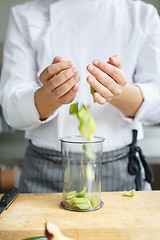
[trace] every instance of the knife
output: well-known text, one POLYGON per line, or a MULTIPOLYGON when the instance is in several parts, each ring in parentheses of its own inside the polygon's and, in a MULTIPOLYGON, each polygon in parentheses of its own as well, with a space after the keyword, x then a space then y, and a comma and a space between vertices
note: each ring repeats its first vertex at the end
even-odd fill
POLYGON ((7 210, 8 208, 16 198, 18 196, 19 192, 17 188, 14 188, 12 189, 8 192, 3 195, 0 201, 0 214, 4 211, 2 210, 7 210))

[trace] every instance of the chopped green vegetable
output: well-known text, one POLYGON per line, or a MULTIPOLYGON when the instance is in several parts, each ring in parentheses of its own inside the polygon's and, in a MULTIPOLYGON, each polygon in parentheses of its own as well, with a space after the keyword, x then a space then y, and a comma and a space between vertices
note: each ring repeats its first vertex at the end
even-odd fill
POLYGON ((81 204, 75 204, 74 207, 76 207, 80 209, 89 209, 90 207, 88 203, 85 203, 81 204))
POLYGON ((86 124, 87 120, 88 121, 90 114, 90 108, 89 106, 85 107, 83 104, 82 106, 79 111, 78 110, 77 116, 81 124, 86 124))
POLYGON ((78 103, 73 104, 71 105, 69 110, 69 114, 77 114, 78 112, 78 103))
POLYGON ((93 135, 96 131, 96 128, 95 123, 92 116, 90 114, 88 121, 86 125, 86 129, 87 137, 89 141, 93 141, 93 135))
POLYGON ((84 186, 82 191, 80 192, 73 191, 68 193, 67 194, 67 199, 65 201, 67 205, 68 206, 74 208, 83 209, 87 209, 94 208, 98 206, 98 200, 97 196, 86 196, 86 187, 84 186))
POLYGON ((76 114, 78 119, 80 123, 78 128, 80 132, 83 135, 81 136, 91 142, 92 140, 93 142, 93 135, 96 131, 96 127, 95 123, 91 114, 91 111, 90 106, 86 106, 86 108, 83 104, 82 106, 78 111, 78 103, 76 103, 71 105, 69 110, 69 114, 76 114))
POLYGON ((64 172, 64 181, 65 183, 68 182, 70 175, 70 163, 68 160, 67 166, 64 172))
MULTIPOLYGON (((95 92, 94 88, 91 86, 90 87, 90 92, 92 95, 92 97, 95 92)), ((93 97, 93 101, 96 103, 95 99, 93 97)))
POLYGON ((79 129, 79 130, 82 135, 82 137, 86 139, 90 142, 94 141, 93 140, 93 134, 96 130, 96 127, 93 119, 92 116, 90 116, 87 123, 83 123, 81 122, 78 129, 79 129))
POLYGON ((71 191, 73 192, 69 192, 67 195, 68 199, 71 199, 76 196, 76 191, 71 191))
POLYGON ((91 204, 93 208, 97 207, 98 205, 98 200, 97 196, 89 196, 87 197, 91 204))
MULTIPOLYGON (((76 114, 78 119, 80 123, 78 128, 80 133, 81 133, 82 137, 86 139, 90 142, 94 141, 93 140, 93 135, 96 131, 96 127, 95 123, 91 114, 91 108, 89 105, 85 106, 84 107, 84 103, 78 111, 78 103, 76 103, 71 105, 69 110, 69 114, 76 114)), ((93 182, 95 178, 95 171, 87 163, 86 170, 86 179, 91 182, 93 182)), ((96 155, 90 151, 86 145, 83 145, 83 147, 86 157, 94 161, 96 160, 96 155)))
POLYGON ((85 197, 78 197, 80 198, 75 198, 73 199, 75 204, 83 204, 87 202, 85 197))
POLYGON ((85 152, 85 155, 90 159, 94 161, 96 160, 96 155, 92 152, 90 151, 86 145, 83 145, 83 148, 85 152))
POLYGON ((130 191, 125 191, 124 190, 123 195, 129 197, 133 197, 135 194, 135 189, 134 189, 130 191))
POLYGON ((86 167, 86 179, 91 182, 93 182, 95 178, 95 172, 93 168, 92 170, 92 168, 89 163, 88 163, 86 167))
POLYGON ((84 186, 82 191, 78 193, 76 193, 76 197, 85 197, 86 191, 86 187, 84 186))

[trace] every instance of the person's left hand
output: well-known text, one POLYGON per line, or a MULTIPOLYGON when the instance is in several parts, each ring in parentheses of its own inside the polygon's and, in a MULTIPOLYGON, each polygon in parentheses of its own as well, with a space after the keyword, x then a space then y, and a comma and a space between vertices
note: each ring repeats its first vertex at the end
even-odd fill
POLYGON ((123 70, 122 67, 122 61, 120 56, 119 55, 115 55, 115 56, 109 58, 109 62, 105 62, 100 60, 93 60, 92 64, 87 65, 87 70, 94 76, 88 76, 87 78, 87 82, 93 87, 96 92, 93 95, 94 98, 96 102, 100 104, 104 104, 105 102, 109 102, 121 94, 124 86, 127 84, 127 80, 123 70))

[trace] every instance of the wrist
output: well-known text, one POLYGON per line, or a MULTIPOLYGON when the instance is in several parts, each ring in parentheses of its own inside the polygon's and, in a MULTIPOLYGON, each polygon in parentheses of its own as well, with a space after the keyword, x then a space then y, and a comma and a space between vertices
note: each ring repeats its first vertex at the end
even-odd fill
POLYGON ((137 85, 133 84, 131 84, 127 83, 122 89, 122 93, 118 96, 115 97, 109 102, 118 109, 129 117, 135 118, 134 117, 135 115, 138 110, 142 104, 144 100, 142 93, 140 89, 137 85))
POLYGON ((45 90, 43 86, 42 87, 36 90, 34 94, 34 97, 35 105, 39 115, 39 119, 42 121, 46 120, 46 119, 54 113, 54 111, 55 111, 63 104, 56 103, 55 101, 51 101, 50 97, 47 95, 45 90))

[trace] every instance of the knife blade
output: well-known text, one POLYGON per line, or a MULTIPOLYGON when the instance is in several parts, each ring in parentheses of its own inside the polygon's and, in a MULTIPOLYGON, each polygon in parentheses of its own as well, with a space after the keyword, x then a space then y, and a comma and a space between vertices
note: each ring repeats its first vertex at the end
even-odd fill
POLYGON ((3 195, 0 201, 0 214, 4 211, 2 210, 7 210, 8 208, 17 197, 19 193, 18 189, 16 188, 14 188, 12 189, 3 195))

